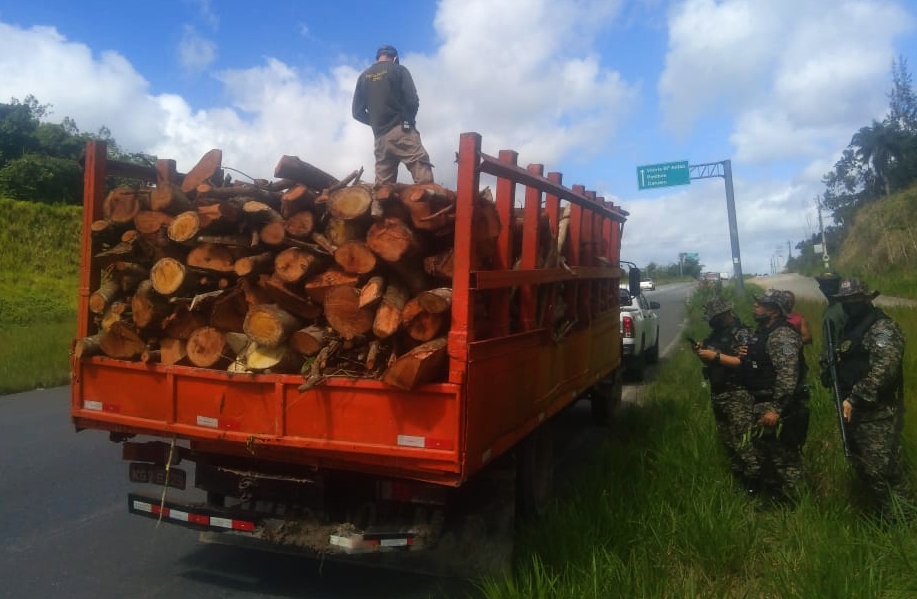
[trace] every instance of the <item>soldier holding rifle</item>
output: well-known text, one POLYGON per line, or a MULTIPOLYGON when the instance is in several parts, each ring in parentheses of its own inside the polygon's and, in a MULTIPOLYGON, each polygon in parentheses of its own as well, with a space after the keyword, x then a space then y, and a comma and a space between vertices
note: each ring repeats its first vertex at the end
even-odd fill
POLYGON ((871 292, 863 281, 852 278, 842 280, 837 291, 832 297, 843 310, 845 323, 833 338, 836 354, 829 357, 835 367, 823 373, 822 382, 837 386, 851 462, 858 479, 862 482, 874 509, 882 516, 892 515, 894 497, 903 495, 905 485, 900 462, 904 406, 903 393, 903 359, 905 340, 901 327, 871 302, 879 292, 871 292))

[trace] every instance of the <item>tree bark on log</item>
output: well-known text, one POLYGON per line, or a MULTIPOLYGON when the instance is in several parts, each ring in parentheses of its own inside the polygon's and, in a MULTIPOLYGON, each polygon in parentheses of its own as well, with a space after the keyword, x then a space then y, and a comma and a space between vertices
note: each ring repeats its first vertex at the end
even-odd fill
POLYGON ((191 311, 186 304, 180 304, 163 320, 162 327, 166 336, 184 340, 188 339, 194 331, 208 324, 205 316, 200 313, 191 311))
POLYGON ((385 290, 385 281, 383 277, 379 276, 375 276, 370 278, 368 282, 360 289, 360 299, 359 308, 369 307, 373 307, 381 300, 385 290))
POLYGON ((376 256, 365 242, 357 240, 351 240, 337 247, 333 255, 335 262, 346 272, 357 274, 367 274, 371 272, 376 268, 377 262, 376 256))
POLYGON ((146 189, 135 189, 122 186, 114 189, 107 195, 103 203, 103 217, 110 222, 121 225, 132 222, 135 216, 142 210, 149 209, 150 192, 146 189))
POLYGON ((291 314, 275 304, 261 304, 250 307, 245 317, 243 330, 254 342, 263 347, 274 348, 286 342, 290 335, 302 327, 302 322, 291 314))
POLYGON ((444 380, 448 364, 447 341, 445 337, 441 337, 420 345, 399 357, 386 369, 381 378, 383 383, 401 389, 410 391, 421 385, 444 380))
POLYGON ((309 298, 295 293, 280 280, 270 275, 259 275, 259 286, 269 298, 271 302, 276 303, 285 310, 298 317, 305 320, 312 320, 322 315, 322 308, 320 304, 315 303, 309 298))
POLYGON ((132 327, 128 323, 121 321, 113 323, 100 340, 100 347, 102 351, 106 356, 117 359, 125 359, 130 360, 137 359, 146 347, 146 343, 132 327))
POLYGON ((221 170, 222 156, 222 151, 218 149, 212 149, 205 154, 199 161, 185 176, 181 186, 181 191, 188 194, 195 190, 201 184, 211 180, 221 170))
POLYGON ((285 283, 292 284, 298 283, 322 269, 323 261, 315 254, 297 247, 290 247, 278 253, 274 260, 274 276, 285 283))
POLYGON ((146 236, 155 235, 169 227, 174 218, 172 215, 160 212, 149 210, 142 210, 136 214, 133 220, 134 228, 141 234, 146 236))
POLYGON ((246 277, 269 273, 273 270, 274 260, 274 255, 269 252, 265 252, 256 255, 239 258, 234 262, 233 267, 235 274, 241 277, 246 277))
POLYGON ((296 156, 283 155, 274 169, 274 177, 279 178, 289 179, 305 185, 313 189, 317 189, 321 190, 329 188, 336 184, 338 180, 329 174, 314 166, 301 160, 296 156))
POLYGON ((304 184, 297 184, 281 196, 280 214, 286 218, 289 218, 301 211, 311 209, 314 207, 317 195, 304 184))
POLYGON ((287 217, 284 226, 286 234, 295 239, 302 240, 307 240, 313 232, 315 227, 315 216, 311 210, 301 210, 287 217))
POLYGON ((316 356, 324 345, 326 336, 324 328, 314 325, 310 325, 297 331, 293 332, 288 341, 288 344, 291 348, 304 356, 316 356))
POLYGON ((89 301, 89 307, 91 312, 95 314, 103 314, 113 302, 122 297, 122 292, 120 284, 116 281, 112 279, 108 279, 101 284, 100 288, 91 294, 89 301))
POLYGON ((101 343, 102 333, 97 333, 97 334, 79 339, 74 342, 73 353, 76 359, 98 355, 102 353, 101 343))
POLYGON ((437 314, 448 312, 451 308, 452 302, 452 288, 437 288, 435 289, 427 290, 420 293, 417 297, 418 302, 424 311, 437 314))
POLYGON ((444 252, 424 258, 424 271, 431 276, 442 281, 452 281, 454 270, 454 250, 450 248, 444 252))
POLYGON ((231 349, 227 343, 225 333, 211 326, 204 326, 195 330, 188 339, 186 346, 187 356, 191 363, 202 368, 225 368, 232 359, 231 349))
POLYGON ((401 220, 394 218, 386 218, 381 221, 374 223, 370 228, 366 236, 366 242, 370 249, 386 262, 396 263, 417 250, 418 245, 413 231, 401 220))
POLYGON ((340 285, 355 286, 359 285, 360 279, 359 275, 345 272, 339 268, 335 267, 331 267, 306 281, 304 288, 305 293, 314 301, 320 304, 324 302, 326 294, 328 290, 340 285))
POLYGON ((330 326, 346 340, 353 339, 368 332, 372 329, 375 313, 371 308, 359 308, 360 292, 355 286, 339 285, 328 290, 325 295, 324 306, 324 314, 330 326))
POLYGON ((195 268, 222 274, 235 274, 235 263, 234 254, 229 247, 223 245, 219 245, 207 243, 200 243, 189 252, 186 262, 187 266, 191 268, 195 268))
POLYGON ((138 330, 142 330, 161 326, 163 321, 172 309, 166 299, 155 292, 151 280, 142 281, 131 298, 131 305, 132 319, 138 330))
POLYGON ((186 344, 186 340, 169 337, 160 339, 159 343, 160 359, 162 364, 169 365, 178 364, 186 360, 187 356, 186 344))
POLYGON ((399 285, 390 283, 387 287, 375 314, 372 330, 374 335, 380 339, 387 339, 400 329, 402 322, 402 312, 408 300, 407 291, 399 285))
POLYGON ((192 204, 181 188, 170 182, 163 182, 155 187, 151 192, 150 197, 150 208, 155 211, 175 215, 192 209, 192 204))
POLYGON ((416 341, 425 342, 432 340, 439 334, 445 319, 443 313, 433 313, 425 311, 421 305, 417 297, 411 299, 406 303, 402 312, 402 326, 409 336, 416 341))
POLYGON ((237 287, 233 290, 220 297, 215 300, 211 313, 210 320, 211 325, 224 331, 242 333, 244 330, 244 324, 246 316, 250 307, 246 299, 245 293, 242 289, 237 287))

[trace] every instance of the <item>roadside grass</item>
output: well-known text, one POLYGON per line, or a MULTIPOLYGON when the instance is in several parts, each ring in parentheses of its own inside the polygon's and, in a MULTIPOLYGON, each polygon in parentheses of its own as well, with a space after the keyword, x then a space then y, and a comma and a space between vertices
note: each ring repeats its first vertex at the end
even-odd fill
POLYGON ((75 331, 79 258, 80 207, 47 205, 0 198, 0 222, 6 223, 0 230, 0 395, 32 389, 65 384, 69 377, 68 351, 75 331))
POLYGON ((28 326, 16 326, 0 329, 0 395, 15 393, 27 390, 65 385, 69 382, 69 349, 76 327, 75 321, 59 321, 61 322, 38 323, 28 326))
MULTIPOLYGON (((820 320, 823 304, 801 300, 796 307, 809 321, 816 339, 806 350, 811 391, 811 425, 805 452, 807 491, 795 509, 759 513, 732 480, 724 453, 719 446, 699 363, 684 343, 663 363, 642 404, 622 409, 612 437, 597 457, 561 495, 540 523, 520 533, 521 553, 515 574, 504 579, 483 581, 481 590, 488 599, 533 598, 742 598, 749 599, 835 597, 917 597, 917 520, 892 524, 879 523, 855 507, 851 473, 843 456, 834 400, 818 382, 818 356, 821 350, 820 320)), ((708 330, 698 317, 704 291, 690 301, 687 334, 701 339, 708 330)), ((917 371, 912 352, 908 353, 905 364, 908 413, 914 415, 917 371)), ((917 339, 917 311, 903 308, 888 311, 904 327, 909 339, 917 339)), ((917 442, 917 420, 906 418, 905 454, 913 464, 917 442)), ((753 287, 736 300, 736 309, 745 322, 751 322, 750 296, 758 290, 753 287)))

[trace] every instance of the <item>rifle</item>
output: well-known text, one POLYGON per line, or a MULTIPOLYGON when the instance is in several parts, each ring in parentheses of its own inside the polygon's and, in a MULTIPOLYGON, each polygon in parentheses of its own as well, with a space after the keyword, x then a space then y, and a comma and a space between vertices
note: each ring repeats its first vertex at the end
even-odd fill
POLYGON ((845 457, 850 458, 850 452, 846 429, 843 412, 843 401, 840 390, 838 381, 836 344, 834 336, 834 331, 831 322, 826 320, 823 324, 823 330, 829 354, 828 361, 829 373, 831 381, 831 387, 835 401, 841 437, 843 445, 845 457))

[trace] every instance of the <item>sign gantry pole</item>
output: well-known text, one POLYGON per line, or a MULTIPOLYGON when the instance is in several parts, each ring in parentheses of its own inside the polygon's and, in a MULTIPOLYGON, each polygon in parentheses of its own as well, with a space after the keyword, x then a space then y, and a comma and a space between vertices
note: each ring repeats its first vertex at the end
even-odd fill
POLYGON ((727 159, 719 162, 694 165, 689 165, 687 161, 672 162, 641 166, 637 167, 638 186, 640 190, 678 185, 689 184, 692 179, 699 179, 717 177, 723 177, 725 184, 729 229, 736 290, 740 293, 744 293, 744 280, 741 263, 734 195, 731 161, 727 159))

